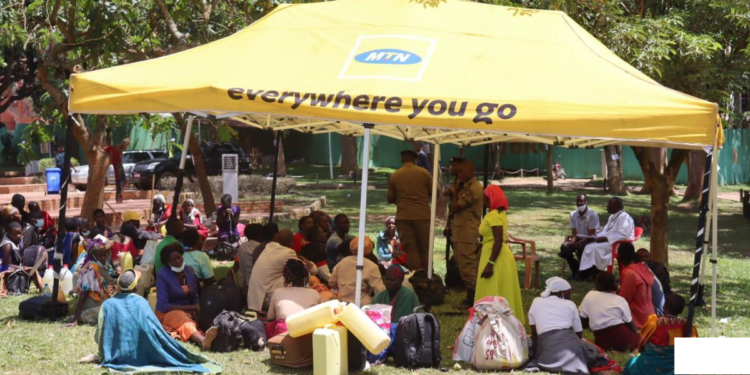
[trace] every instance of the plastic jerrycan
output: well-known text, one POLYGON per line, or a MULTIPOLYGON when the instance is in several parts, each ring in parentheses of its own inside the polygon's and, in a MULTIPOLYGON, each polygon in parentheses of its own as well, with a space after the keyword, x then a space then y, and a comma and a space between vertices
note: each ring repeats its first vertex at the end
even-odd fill
POLYGON ((49 265, 47 270, 44 273, 42 281, 43 289, 43 291, 47 289, 49 290, 49 295, 51 295, 53 287, 54 274, 53 265, 49 265))
POLYGON ((348 375, 348 369, 347 329, 340 325, 327 324, 322 328, 315 329, 313 333, 313 375, 348 375))
POLYGON ((73 289, 73 277, 72 273, 69 269, 66 263, 61 271, 60 283, 60 287, 64 295, 68 295, 73 289))
POLYGON ((339 313, 338 318, 344 325, 362 344, 370 353, 382 353, 390 344, 390 339, 386 333, 375 323, 358 307, 354 304, 347 304, 341 313, 339 313))
POLYGON ((341 312, 343 305, 339 300, 332 300, 327 302, 317 305, 291 315, 285 319, 289 336, 295 338, 303 336, 307 334, 313 333, 315 329, 323 327, 327 324, 332 324, 336 322, 337 318, 337 314, 341 312))
POLYGON ((121 273, 134 268, 134 264, 132 255, 128 252, 124 252, 126 253, 123 253, 120 259, 120 265, 121 273))
POLYGON ((148 302, 153 312, 157 311, 156 310, 157 298, 157 291, 155 287, 152 287, 149 292, 148 295, 148 302))

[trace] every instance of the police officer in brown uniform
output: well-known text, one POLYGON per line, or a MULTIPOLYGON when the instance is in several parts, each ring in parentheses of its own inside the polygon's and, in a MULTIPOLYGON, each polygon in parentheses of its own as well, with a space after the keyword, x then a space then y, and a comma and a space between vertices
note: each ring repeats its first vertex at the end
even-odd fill
POLYGON ((395 204, 397 208, 396 219, 396 224, 400 236, 403 249, 407 253, 409 269, 413 271, 422 269, 426 270, 428 266, 430 233, 430 205, 432 185, 432 177, 426 169, 416 166, 417 153, 411 150, 405 150, 401 152, 403 166, 391 175, 388 183, 387 194, 388 203, 395 204))
POLYGON ((451 198, 450 208, 451 216, 450 228, 451 242, 461 277, 467 290, 466 303, 469 306, 473 305, 478 271, 479 254, 477 248, 482 212, 483 198, 483 188, 474 174, 474 167, 470 161, 455 157, 451 161, 451 168, 458 174, 452 186, 445 194, 451 198))

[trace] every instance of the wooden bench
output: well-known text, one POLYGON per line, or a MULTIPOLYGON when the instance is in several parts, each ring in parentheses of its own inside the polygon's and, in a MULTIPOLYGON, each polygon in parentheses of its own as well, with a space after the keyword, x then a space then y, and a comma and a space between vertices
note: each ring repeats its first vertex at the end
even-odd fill
POLYGON ((537 289, 539 288, 540 262, 539 258, 536 254, 536 248, 535 241, 522 239, 514 237, 508 234, 508 242, 509 246, 514 245, 520 245, 522 249, 521 255, 514 255, 515 261, 524 261, 525 265, 524 290, 528 290, 531 289, 532 283, 532 277, 533 275, 533 287, 537 289), (527 245, 529 249, 527 253, 527 245))

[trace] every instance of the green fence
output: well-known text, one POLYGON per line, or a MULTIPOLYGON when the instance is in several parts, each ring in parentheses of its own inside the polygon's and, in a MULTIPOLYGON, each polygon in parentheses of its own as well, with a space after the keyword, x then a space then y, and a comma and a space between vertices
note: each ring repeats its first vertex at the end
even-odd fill
MULTIPOLYGON (((726 134, 726 141, 719 158, 719 183, 723 185, 750 184, 750 129, 727 129, 726 134)), ((554 159, 562 162, 569 178, 590 178, 594 175, 602 176, 602 148, 588 149, 571 149, 554 146, 554 159)), ((546 170, 546 146, 542 144, 528 143, 503 143, 501 149, 501 167, 506 170, 516 170, 521 169, 532 170, 537 168, 546 170)), ((412 147, 410 143, 386 137, 372 136, 372 142, 370 167, 379 167, 398 168, 400 164, 400 151, 412 147)), ((311 135, 304 143, 294 147, 302 147, 307 150, 306 161, 315 164, 328 164, 328 135, 311 135)), ((628 180, 643 180, 643 175, 635 155, 630 147, 623 147, 622 161, 624 178, 628 180)), ((483 165, 484 146, 465 148, 463 154, 479 168, 483 165)), ((449 158, 461 154, 458 146, 444 144, 441 148, 441 164, 446 165, 449 158)), ((332 134, 331 144, 334 163, 340 163, 341 153, 339 134, 332 134)), ((687 165, 683 165, 678 175, 677 184, 687 184, 687 165)), ((361 151, 362 138, 358 138, 358 147, 361 151)), ((358 158, 361 165, 361 152, 358 158)))

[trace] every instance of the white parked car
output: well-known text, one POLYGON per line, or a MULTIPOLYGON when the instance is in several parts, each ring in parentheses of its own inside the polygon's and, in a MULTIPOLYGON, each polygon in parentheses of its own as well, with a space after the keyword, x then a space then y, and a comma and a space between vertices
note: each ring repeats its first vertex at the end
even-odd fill
MULTIPOLYGON (((141 151, 124 151, 122 155, 123 168, 127 177, 128 183, 134 183, 131 172, 135 164, 139 162, 146 161, 154 159, 168 157, 167 152, 162 150, 143 150, 141 151)), ((73 185, 80 190, 85 190, 87 183, 89 172, 89 165, 83 165, 78 167, 77 167, 72 171, 71 180, 73 185)), ((107 172, 106 181, 106 185, 113 185, 115 182, 114 169, 112 165, 110 165, 107 172)))

